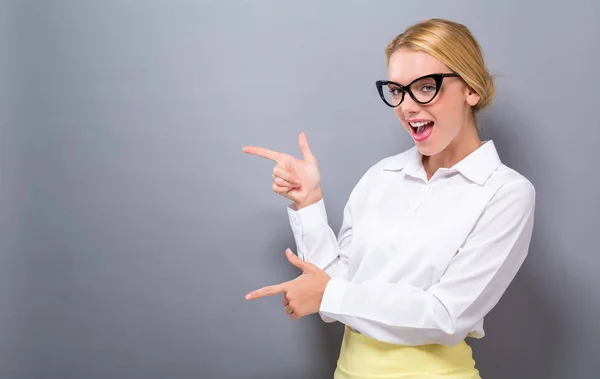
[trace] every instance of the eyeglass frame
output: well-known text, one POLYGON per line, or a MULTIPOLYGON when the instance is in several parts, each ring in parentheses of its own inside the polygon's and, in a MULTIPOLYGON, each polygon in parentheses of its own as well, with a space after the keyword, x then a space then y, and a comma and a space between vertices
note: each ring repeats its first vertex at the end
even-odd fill
POLYGON ((376 81, 376 86, 379 94, 384 103, 390 107, 394 108, 399 106, 403 102, 405 97, 405 93, 408 92, 411 98, 417 103, 423 105, 427 104, 434 100, 441 88, 443 78, 448 77, 460 77, 460 75, 456 73, 434 73, 432 74, 425 75, 415 79, 406 86, 400 84, 392 81, 382 80, 376 81), (410 87, 416 82, 430 77, 434 79, 436 83, 436 92, 429 101, 423 102, 419 101, 413 93, 410 87), (383 93, 383 86, 391 84, 398 86, 402 94, 400 102, 396 105, 392 105, 386 101, 385 97, 383 93))

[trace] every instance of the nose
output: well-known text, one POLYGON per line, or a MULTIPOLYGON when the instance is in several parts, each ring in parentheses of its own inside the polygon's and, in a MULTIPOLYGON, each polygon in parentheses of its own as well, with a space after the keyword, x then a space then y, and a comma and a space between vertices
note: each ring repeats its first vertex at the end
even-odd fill
POLYGON ((410 118, 415 116, 420 110, 420 105, 414 101, 412 97, 407 93, 406 93, 402 102, 399 106, 400 110, 404 114, 405 118, 410 118))

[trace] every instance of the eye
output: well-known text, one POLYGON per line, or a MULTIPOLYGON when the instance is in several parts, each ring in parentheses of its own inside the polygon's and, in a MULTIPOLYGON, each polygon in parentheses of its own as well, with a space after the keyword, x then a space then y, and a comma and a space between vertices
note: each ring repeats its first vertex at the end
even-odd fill
POLYGON ((398 87, 389 87, 389 91, 392 95, 397 96, 402 94, 402 90, 398 87))
POLYGON ((432 84, 425 84, 421 86, 420 86, 419 90, 426 93, 431 93, 436 91, 436 86, 432 84))

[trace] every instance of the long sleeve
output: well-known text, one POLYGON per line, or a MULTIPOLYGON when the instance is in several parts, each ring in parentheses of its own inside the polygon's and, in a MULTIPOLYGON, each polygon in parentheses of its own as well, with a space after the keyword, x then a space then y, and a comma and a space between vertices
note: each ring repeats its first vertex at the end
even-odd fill
POLYGON ((360 211, 364 200, 366 182, 370 171, 369 169, 361 178, 353 189, 344 207, 342 224, 337 236, 329 225, 324 200, 322 199, 316 203, 299 210, 292 204, 287 208, 290 224, 294 238, 298 257, 315 265, 325 271, 333 278, 346 279, 349 255, 348 251, 352 241, 353 227, 353 216, 355 212, 360 211))
POLYGON ((345 279, 348 265, 348 254, 347 249, 352 239, 352 225, 350 204, 345 204, 343 222, 337 238, 329 224, 323 198, 316 203, 296 211, 292 204, 288 210, 292 230, 296 245, 298 257, 315 265, 325 271, 332 277, 345 279))
MULTIPOLYGON (((347 275, 349 256, 349 250, 352 240, 352 225, 353 213, 361 208, 361 202, 364 197, 365 185, 369 171, 366 172, 353 189, 345 206, 343 212, 342 224, 337 236, 329 225, 326 210, 323 199, 307 207, 296 210, 293 204, 287 207, 291 227, 296 245, 297 254, 299 258, 314 264, 332 277, 343 281, 347 280, 347 275)), ((321 319, 326 322, 332 322, 337 321, 320 313, 321 319)))
MULTIPOLYGON (((461 341, 475 325, 496 305, 516 274, 528 253, 533 227, 535 196, 535 188, 526 180, 514 180, 500 187, 483 212, 471 233, 453 258, 440 280, 425 291, 402 282, 396 283, 368 281, 360 283, 352 283, 342 278, 334 278, 328 283, 320 309, 320 316, 339 321, 366 335, 386 342, 410 345, 434 343, 454 345, 461 341)), ((335 257, 335 249, 331 247, 327 257, 335 257)))

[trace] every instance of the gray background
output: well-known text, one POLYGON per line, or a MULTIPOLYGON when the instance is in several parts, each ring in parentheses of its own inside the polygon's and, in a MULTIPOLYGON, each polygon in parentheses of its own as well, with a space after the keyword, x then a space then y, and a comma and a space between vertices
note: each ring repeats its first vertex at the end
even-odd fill
POLYGON ((537 218, 530 256, 513 285, 486 321, 487 338, 471 342, 484 379, 597 378, 600 306, 597 237, 598 197, 598 79, 600 7, 596 1, 543 2, 415 1, 143 1, 17 0, 0 4, 0 378, 331 378, 342 333, 340 324, 324 325, 315 315, 293 323, 284 313, 278 297, 247 303, 242 296, 249 290, 291 279, 299 273, 283 257, 286 246, 295 249, 285 210, 288 202, 270 191, 271 162, 242 154, 244 144, 261 145, 300 156, 296 135, 304 130, 321 165, 326 202, 332 227, 339 229, 342 209, 354 184, 371 164, 412 146, 392 112, 378 98, 373 81, 387 76, 383 48, 410 23, 431 17, 445 17, 467 24, 481 42, 491 71, 498 76, 496 102, 482 117, 486 138, 493 138, 505 163, 529 177, 538 190, 537 218))

